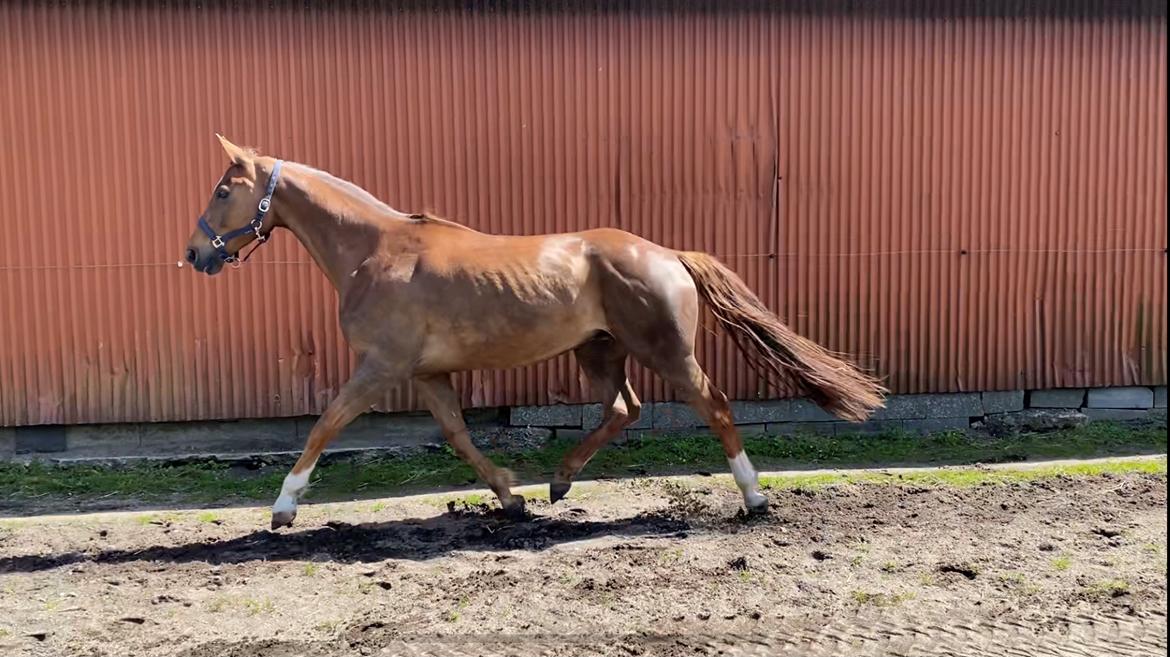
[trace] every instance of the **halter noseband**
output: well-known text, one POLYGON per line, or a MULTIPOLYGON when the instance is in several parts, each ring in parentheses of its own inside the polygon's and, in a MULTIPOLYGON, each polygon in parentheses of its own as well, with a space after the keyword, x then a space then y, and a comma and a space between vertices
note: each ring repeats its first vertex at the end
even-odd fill
POLYGON ((240 262, 237 254, 229 253, 226 249, 226 243, 239 236, 250 233, 254 234, 259 244, 266 242, 269 238, 269 234, 261 233, 264 223, 264 219, 271 206, 272 197, 279 179, 283 161, 277 160, 267 183, 264 196, 259 202, 256 214, 248 224, 222 235, 218 234, 208 223, 202 214, 198 220, 198 226, 209 238, 211 243, 224 263, 233 264, 240 262))

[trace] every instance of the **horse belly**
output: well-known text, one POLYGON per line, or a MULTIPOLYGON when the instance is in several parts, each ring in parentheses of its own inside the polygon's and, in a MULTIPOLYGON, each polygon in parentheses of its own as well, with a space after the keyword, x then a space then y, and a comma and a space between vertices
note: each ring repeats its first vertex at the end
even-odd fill
POLYGON ((481 272, 470 272, 463 278, 479 281, 473 291, 451 289, 444 299, 463 299, 462 303, 451 301, 441 304, 442 313, 433 312, 429 324, 432 328, 426 339, 419 367, 436 371, 451 371, 518 367, 550 358, 575 347, 606 327, 599 289, 593 281, 584 241, 574 236, 551 236, 536 243, 536 247, 481 272))
POLYGON ((448 330, 438 330, 427 336, 420 358, 419 369, 423 372, 438 372, 519 367, 548 359, 574 348, 604 328, 603 322, 597 320, 593 312, 537 313, 527 321, 515 324, 494 322, 487 317, 478 322, 451 323, 448 330))

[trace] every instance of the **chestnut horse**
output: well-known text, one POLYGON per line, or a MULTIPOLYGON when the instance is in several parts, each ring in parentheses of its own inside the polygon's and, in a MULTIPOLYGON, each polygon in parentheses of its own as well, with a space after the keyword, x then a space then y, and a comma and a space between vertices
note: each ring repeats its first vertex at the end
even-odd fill
POLYGON ((355 370, 311 430, 304 451, 286 478, 272 510, 272 528, 290 525, 318 457, 339 431, 373 404, 389 387, 411 380, 456 453, 493 489, 505 511, 523 512, 523 498, 511 492, 512 473, 496 466, 472 444, 451 375, 458 371, 525 366, 572 350, 605 414, 602 423, 567 454, 549 486, 553 503, 562 498, 590 457, 638 418, 640 404, 625 374, 631 356, 670 383, 717 434, 748 510, 764 510, 768 501, 757 489, 757 474, 743 450, 725 395, 711 383, 693 354, 701 297, 753 366, 794 380, 816 403, 845 420, 860 421, 883 404, 884 389, 876 381, 792 330, 770 313, 739 277, 707 253, 673 251, 615 228, 536 236, 491 236, 434 216, 398 212, 353 184, 307 166, 260 156, 219 137, 230 160, 187 246, 186 259, 197 270, 213 276, 227 263, 237 264, 239 250, 252 241, 263 242, 276 227, 292 231, 338 291, 340 327, 359 360, 355 370))

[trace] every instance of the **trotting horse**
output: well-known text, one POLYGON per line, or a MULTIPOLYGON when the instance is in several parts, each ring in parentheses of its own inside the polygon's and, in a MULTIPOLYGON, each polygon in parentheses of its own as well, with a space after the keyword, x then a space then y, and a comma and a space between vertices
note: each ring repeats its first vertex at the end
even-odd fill
POLYGON ((490 486, 507 512, 522 513, 524 498, 511 492, 512 473, 496 466, 472 444, 450 375, 457 371, 516 367, 540 361, 572 350, 604 412, 603 422, 567 454, 550 484, 550 500, 560 500, 590 458, 639 416, 640 404, 625 374, 630 356, 670 383, 717 434, 748 510, 766 510, 768 500, 757 490, 757 475, 742 447, 725 395, 711 383, 694 356, 700 296, 752 365, 795 380, 802 392, 840 418, 858 422, 883 405, 884 388, 876 381, 792 330, 770 313, 740 278, 707 253, 674 251, 614 228, 535 236, 492 236, 434 216, 398 212, 357 186, 309 166, 263 156, 218 137, 230 160, 187 245, 186 260, 197 270, 212 276, 239 259, 240 249, 253 241, 264 242, 276 227, 289 229, 302 243, 338 292, 340 327, 359 360, 356 369, 312 429, 303 452, 285 479, 272 511, 272 529, 291 524, 318 457, 334 437, 390 387, 411 380, 453 449, 490 486))

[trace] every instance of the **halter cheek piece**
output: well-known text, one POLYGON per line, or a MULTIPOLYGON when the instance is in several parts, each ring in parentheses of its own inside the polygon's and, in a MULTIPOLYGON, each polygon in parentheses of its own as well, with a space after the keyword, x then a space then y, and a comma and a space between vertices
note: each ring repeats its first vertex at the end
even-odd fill
POLYGON ((198 218, 198 226, 209 238, 212 245, 216 250, 221 260, 225 263, 236 265, 240 262, 238 254, 229 253, 226 249, 226 243, 239 236, 250 233, 254 234, 258 243, 262 244, 268 240, 270 235, 262 232, 265 217, 271 205, 271 200, 280 176, 283 160, 277 160, 267 183, 264 196, 259 202, 256 214, 248 224, 222 235, 218 234, 208 223, 203 215, 198 218))

